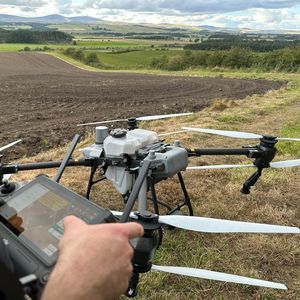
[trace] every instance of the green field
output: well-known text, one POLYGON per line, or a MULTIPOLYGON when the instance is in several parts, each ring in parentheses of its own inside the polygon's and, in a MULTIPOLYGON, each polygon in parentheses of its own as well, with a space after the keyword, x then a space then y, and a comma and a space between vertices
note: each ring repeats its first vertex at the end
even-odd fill
POLYGON ((6 25, 0 25, 1 30, 2 29, 9 30, 20 30, 20 29, 24 30, 28 29, 32 29, 32 26, 31 25, 27 25, 23 24, 21 25, 15 24, 17 25, 13 24, 14 25, 8 24, 4 24, 6 25))
POLYGON ((156 50, 150 51, 152 50, 142 50, 140 51, 133 51, 124 53, 120 53, 116 54, 110 53, 98 52, 97 55, 101 63, 116 68, 147 68, 151 62, 154 58, 160 58, 166 55, 170 57, 170 56, 174 56, 182 53, 182 50, 171 50, 167 51, 161 50, 156 51, 156 50))
MULTIPOLYGON (((81 38, 74 40, 74 45, 70 44, 27 44, 19 43, 21 44, 9 43, 0 43, 0 51, 20 51, 26 47, 30 47, 31 49, 38 48, 43 48, 45 45, 53 49, 64 49, 69 47, 73 47, 85 49, 98 49, 110 51, 114 50, 127 49, 143 49, 147 48, 156 47, 154 48, 165 47, 166 41, 139 40, 131 39, 106 39, 108 38, 102 39, 81 38)), ((178 47, 182 47, 180 43, 178 43, 178 47)), ((167 43, 173 45, 175 42, 167 43)))
POLYGON ((22 44, 14 44, 0 43, 0 52, 13 52, 22 51, 25 47, 29 47, 31 49, 42 48, 45 46, 46 46, 52 49, 62 49, 67 48, 72 46, 69 44, 22 44))
POLYGON ((76 43, 79 47, 100 48, 139 48, 147 46, 149 46, 152 44, 148 41, 132 40, 106 39, 79 39, 75 41, 77 42, 76 43))

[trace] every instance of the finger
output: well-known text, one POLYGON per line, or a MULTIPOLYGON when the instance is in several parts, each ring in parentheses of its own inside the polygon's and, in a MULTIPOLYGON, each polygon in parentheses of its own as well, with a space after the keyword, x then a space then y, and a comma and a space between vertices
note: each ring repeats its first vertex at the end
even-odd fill
POLYGON ((19 216, 15 216, 10 220, 9 220, 12 225, 17 228, 21 227, 21 226, 23 222, 22 218, 18 217, 19 216))
POLYGON ((134 222, 130 222, 128 223, 122 224, 118 224, 126 234, 128 237, 128 239, 131 239, 143 236, 144 232, 144 231, 143 227, 139 224, 134 222))
POLYGON ((67 232, 71 230, 72 229, 84 226, 88 225, 84 222, 84 221, 72 215, 65 217, 64 220, 64 232, 67 232))

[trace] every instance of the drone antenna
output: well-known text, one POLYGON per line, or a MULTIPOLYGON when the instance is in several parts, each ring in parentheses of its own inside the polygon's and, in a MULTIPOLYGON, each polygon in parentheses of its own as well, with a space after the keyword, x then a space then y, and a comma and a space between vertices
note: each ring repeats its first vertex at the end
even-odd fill
POLYGON ((54 178, 54 181, 59 182, 67 164, 69 161, 80 139, 80 135, 76 134, 73 139, 71 144, 68 149, 62 162, 54 178))

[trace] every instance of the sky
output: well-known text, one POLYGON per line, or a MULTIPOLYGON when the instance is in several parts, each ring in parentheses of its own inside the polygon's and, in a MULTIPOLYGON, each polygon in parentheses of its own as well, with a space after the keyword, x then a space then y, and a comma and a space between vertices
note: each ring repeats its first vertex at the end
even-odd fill
POLYGON ((116 21, 140 23, 151 23, 158 24, 162 23, 183 24, 195 26, 207 25, 221 27, 250 28, 264 30, 300 30, 300 0, 0 0, 0 14, 10 14, 28 17, 34 17, 52 14, 61 14, 65 16, 89 16, 111 21, 116 21))

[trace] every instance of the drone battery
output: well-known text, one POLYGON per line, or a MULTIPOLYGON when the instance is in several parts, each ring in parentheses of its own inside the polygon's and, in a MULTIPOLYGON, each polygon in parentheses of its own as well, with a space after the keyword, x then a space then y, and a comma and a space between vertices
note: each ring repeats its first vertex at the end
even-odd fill
POLYGON ((38 277, 40 284, 45 284, 52 269, 56 262, 58 255, 58 243, 64 232, 63 221, 66 216, 70 215, 74 215, 80 218, 89 224, 95 224, 111 222, 115 221, 113 215, 108 211, 92 203, 85 198, 71 191, 50 179, 45 176, 40 176, 23 187, 6 200, 6 204, 0 207, 0 235, 4 242, 14 265, 15 273, 19 278, 30 274, 34 274, 38 277))

